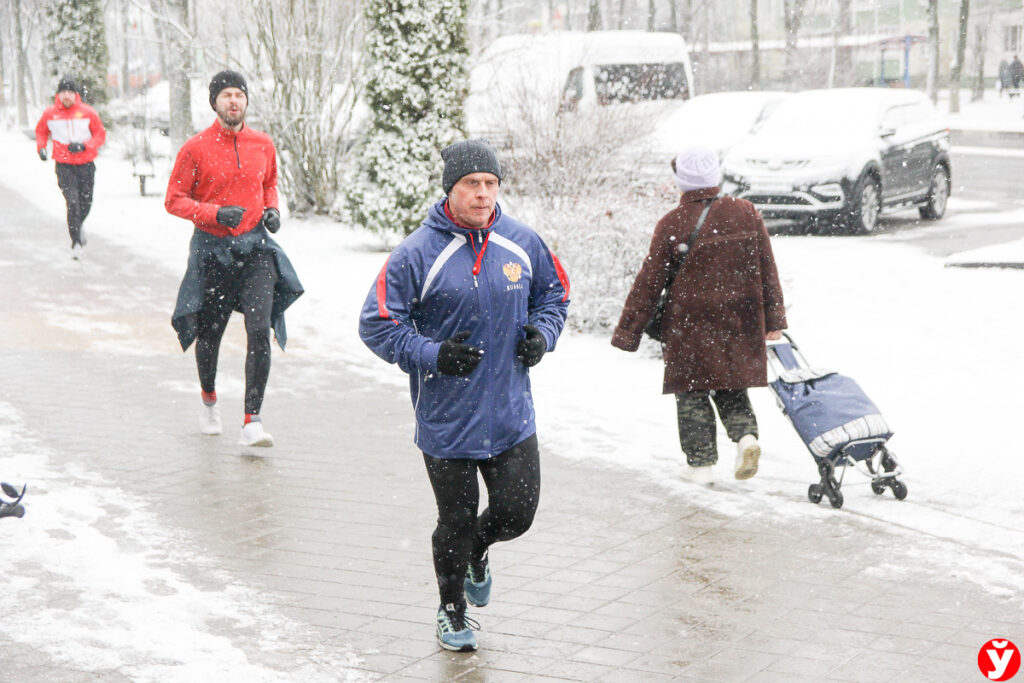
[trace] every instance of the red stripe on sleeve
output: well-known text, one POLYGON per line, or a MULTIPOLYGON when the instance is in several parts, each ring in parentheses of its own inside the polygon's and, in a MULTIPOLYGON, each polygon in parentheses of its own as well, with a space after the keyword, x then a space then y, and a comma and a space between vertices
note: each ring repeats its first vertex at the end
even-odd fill
POLYGON ((564 295, 562 301, 566 301, 569 297, 570 285, 569 279, 566 272, 554 252, 549 250, 555 267, 558 278, 564 290, 564 295))
POLYGON ((379 316, 384 319, 392 319, 386 307, 386 281, 387 267, 390 257, 389 256, 378 275, 376 283, 376 293, 378 306, 379 316))

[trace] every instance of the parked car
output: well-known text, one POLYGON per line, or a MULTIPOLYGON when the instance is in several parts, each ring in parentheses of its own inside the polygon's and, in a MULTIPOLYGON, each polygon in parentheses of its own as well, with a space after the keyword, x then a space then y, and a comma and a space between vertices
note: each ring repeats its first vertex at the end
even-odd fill
POLYGON ((548 33, 503 35, 487 45, 473 65, 470 76, 470 90, 466 103, 467 126, 471 135, 487 137, 500 146, 503 140, 513 135, 532 135, 536 126, 550 126, 559 113, 578 113, 591 116, 600 110, 621 109, 624 117, 634 110, 646 112, 652 108, 665 110, 689 98, 693 91, 693 74, 687 44, 679 34, 635 31, 557 31, 548 33))
MULTIPOLYGON (((622 168, 619 175, 635 185, 672 185, 669 162, 681 151, 689 146, 699 145, 712 149, 722 158, 727 150, 750 134, 754 127, 790 95, 780 91, 736 91, 699 95, 678 104, 666 114, 652 123, 653 131, 628 143, 616 156, 615 165, 622 168)), ((636 124, 645 123, 640 118, 636 124)))
POLYGON ((723 159, 723 192, 751 200, 766 218, 782 218, 813 221, 831 232, 840 227, 861 234, 875 231, 881 211, 917 206, 922 219, 933 220, 943 217, 951 187, 951 166, 949 156, 949 132, 926 96, 916 91, 866 88, 801 91, 783 102, 747 138, 733 147, 723 159))

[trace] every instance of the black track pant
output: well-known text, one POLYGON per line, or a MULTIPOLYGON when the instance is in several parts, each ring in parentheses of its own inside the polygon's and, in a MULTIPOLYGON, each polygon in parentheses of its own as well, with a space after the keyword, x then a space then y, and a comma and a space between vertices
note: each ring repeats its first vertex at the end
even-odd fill
POLYGON ((712 400, 730 440, 737 442, 745 435, 750 434, 756 437, 758 433, 756 418, 746 389, 733 390, 695 391, 676 394, 678 427, 680 444, 690 466, 704 466, 716 464, 718 457, 716 439, 716 423, 712 400))
POLYGON ((270 336, 273 295, 278 275, 273 255, 268 251, 256 250, 236 258, 231 265, 225 266, 212 257, 207 258, 203 266, 204 292, 203 310, 199 313, 195 353, 201 388, 206 392, 214 392, 220 342, 232 311, 237 307, 243 311, 247 338, 245 414, 256 414, 260 412, 271 364, 270 336))
POLYGON ((438 522, 432 537, 433 558, 442 604, 464 602, 463 586, 467 565, 471 558, 479 559, 491 544, 516 538, 526 532, 532 524, 539 500, 540 484, 540 468, 537 436, 533 435, 516 446, 488 460, 454 459, 435 458, 424 453, 424 459, 438 507, 438 522), (477 517, 480 494, 477 475, 479 470, 487 489, 488 507, 477 517))
POLYGON ((93 199, 95 171, 95 165, 92 161, 81 165, 55 163, 56 174, 59 186, 65 198, 67 207, 67 221, 69 233, 73 245, 83 243, 82 226, 90 211, 93 199))

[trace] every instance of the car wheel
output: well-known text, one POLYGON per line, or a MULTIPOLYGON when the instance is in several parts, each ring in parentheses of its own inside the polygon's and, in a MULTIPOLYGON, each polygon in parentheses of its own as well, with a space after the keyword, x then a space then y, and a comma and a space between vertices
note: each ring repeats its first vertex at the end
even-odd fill
POLYGON ((943 165, 935 166, 926 204, 919 206, 919 215, 926 220, 938 220, 944 215, 950 192, 950 180, 949 173, 943 165))
POLYGON ((848 226, 854 234, 870 234, 877 228, 881 206, 881 193, 879 184, 874 176, 865 174, 858 182, 854 190, 849 208, 848 219, 848 226))

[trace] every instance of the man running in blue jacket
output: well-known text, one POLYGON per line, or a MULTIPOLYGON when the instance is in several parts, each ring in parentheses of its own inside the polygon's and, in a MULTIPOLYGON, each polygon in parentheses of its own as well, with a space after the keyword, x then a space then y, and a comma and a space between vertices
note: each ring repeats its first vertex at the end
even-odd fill
POLYGON ((505 215, 496 201, 502 173, 495 151, 484 140, 466 140, 442 149, 444 197, 433 205, 422 225, 393 250, 369 292, 360 317, 360 337, 375 354, 408 372, 417 425, 415 442, 421 451, 438 506, 438 522, 432 537, 433 557, 441 601, 437 614, 437 636, 442 648, 458 651, 476 650, 475 622, 466 616, 467 601, 480 608, 489 603, 492 582, 487 551, 491 543, 514 539, 530 528, 539 501, 540 475, 535 419, 528 369, 554 348, 565 322, 569 301, 569 280, 554 254, 531 228, 505 215), (478 516, 478 470, 486 484, 489 506, 478 516))

